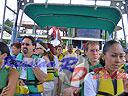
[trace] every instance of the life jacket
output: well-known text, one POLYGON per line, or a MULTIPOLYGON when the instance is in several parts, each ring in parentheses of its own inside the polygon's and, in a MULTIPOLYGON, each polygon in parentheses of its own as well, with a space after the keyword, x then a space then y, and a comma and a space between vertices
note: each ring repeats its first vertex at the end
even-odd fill
POLYGON ((55 72, 53 68, 48 67, 47 70, 47 78, 45 80, 46 82, 51 81, 55 80, 54 79, 54 74, 53 73, 55 72))
POLYGON ((62 53, 58 55, 57 56, 59 61, 60 61, 64 58, 64 54, 62 53))
POLYGON ((0 92, 1 94, 2 90, 7 84, 9 71, 9 68, 8 68, 4 67, 6 68, 0 69, 0 92))
MULTIPOLYGON (((91 72, 97 68, 102 68, 103 66, 99 63, 97 63, 97 64, 93 66, 89 66, 89 72, 91 72)), ((83 81, 80 85, 80 87, 81 87, 79 96, 84 96, 84 83, 83 81)), ((89 60, 88 63, 90 63, 89 60)))
MULTIPOLYGON (((23 82, 27 85, 27 89, 26 86, 21 86, 17 85, 16 94, 30 94, 28 93, 32 94, 41 93, 43 92, 43 84, 40 84, 36 77, 35 76, 35 75, 31 67, 27 67, 27 79, 22 81, 25 81, 23 82)), ((21 53, 20 55, 19 53, 16 59, 22 61, 23 59, 23 54, 21 53)), ((34 59, 38 59, 38 56, 36 55, 32 55, 33 60, 34 59)), ((16 69, 21 72, 21 68, 16 69)))
MULTIPOLYGON (((54 63, 55 65, 55 61, 52 61, 50 62, 48 60, 47 64, 48 62, 47 71, 47 79, 46 77, 45 82, 53 81, 55 76, 56 78, 58 76, 58 72, 54 70, 54 65, 55 67, 54 63), (50 64, 50 67, 49 65, 50 64)), ((47 61, 45 57, 44 59, 47 61)))
POLYGON ((55 71, 53 67, 47 67, 47 78, 45 80, 46 82, 51 81, 55 80, 54 79, 54 77, 58 77, 59 75, 58 76, 58 71, 55 71))
MULTIPOLYGON (((98 83, 99 81, 98 86, 98 91, 97 96, 115 96, 116 94, 116 96, 122 93, 123 92, 124 92, 123 80, 122 79, 118 79, 112 80, 110 76, 107 76, 107 78, 102 77, 98 79, 98 83)), ((99 74, 102 74, 103 77, 103 74, 101 70, 99 73, 99 74)))

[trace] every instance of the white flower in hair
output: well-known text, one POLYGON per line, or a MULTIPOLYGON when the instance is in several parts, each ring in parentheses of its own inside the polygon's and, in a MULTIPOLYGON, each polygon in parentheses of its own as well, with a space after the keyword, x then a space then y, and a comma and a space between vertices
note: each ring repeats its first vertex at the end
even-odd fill
POLYGON ((46 51, 46 52, 50 51, 49 47, 46 51))
POLYGON ((46 51, 46 49, 39 43, 37 43, 36 46, 37 48, 41 48, 46 51))

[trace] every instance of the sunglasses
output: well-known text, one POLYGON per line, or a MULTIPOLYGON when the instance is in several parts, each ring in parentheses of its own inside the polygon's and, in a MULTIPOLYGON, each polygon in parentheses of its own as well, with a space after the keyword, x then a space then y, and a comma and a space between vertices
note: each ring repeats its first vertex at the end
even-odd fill
POLYGON ((22 46, 27 45, 25 46, 29 46, 33 44, 25 43, 21 43, 22 46))
POLYGON ((90 52, 93 52, 91 53, 95 52, 99 52, 99 50, 95 49, 94 50, 90 50, 90 52))
POLYGON ((43 48, 36 48, 36 50, 41 49, 43 48))

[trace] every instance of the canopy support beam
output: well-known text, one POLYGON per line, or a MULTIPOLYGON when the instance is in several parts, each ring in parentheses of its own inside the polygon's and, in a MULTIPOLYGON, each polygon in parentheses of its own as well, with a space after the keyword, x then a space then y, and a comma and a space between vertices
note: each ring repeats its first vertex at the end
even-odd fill
POLYGON ((5 0, 4 10, 3 17, 2 26, 1 30, 1 34, 0 41, 3 41, 3 34, 5 22, 4 24, 5 17, 6 9, 7 0, 5 0))

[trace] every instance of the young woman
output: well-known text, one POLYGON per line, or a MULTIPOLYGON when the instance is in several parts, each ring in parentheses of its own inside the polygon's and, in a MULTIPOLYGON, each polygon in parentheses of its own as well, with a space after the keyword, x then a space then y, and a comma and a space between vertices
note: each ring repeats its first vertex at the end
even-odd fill
POLYGON ((115 95, 117 96, 122 93, 125 94, 123 93, 124 91, 124 87, 123 80, 122 78, 118 78, 118 74, 120 71, 123 65, 125 58, 125 54, 121 45, 119 42, 113 40, 109 40, 111 41, 106 42, 103 48, 103 57, 105 64, 104 68, 103 69, 88 73, 85 78, 84 85, 84 96, 94 96, 98 95, 105 96, 115 96, 115 95))
POLYGON ((4 63, 4 61, 5 57, 10 56, 10 52, 8 47, 5 43, 1 42, 0 43, 0 96, 14 96, 16 88, 16 86, 19 76, 18 72, 14 69, 12 68, 6 67, 2 68, 2 66, 4 63))

